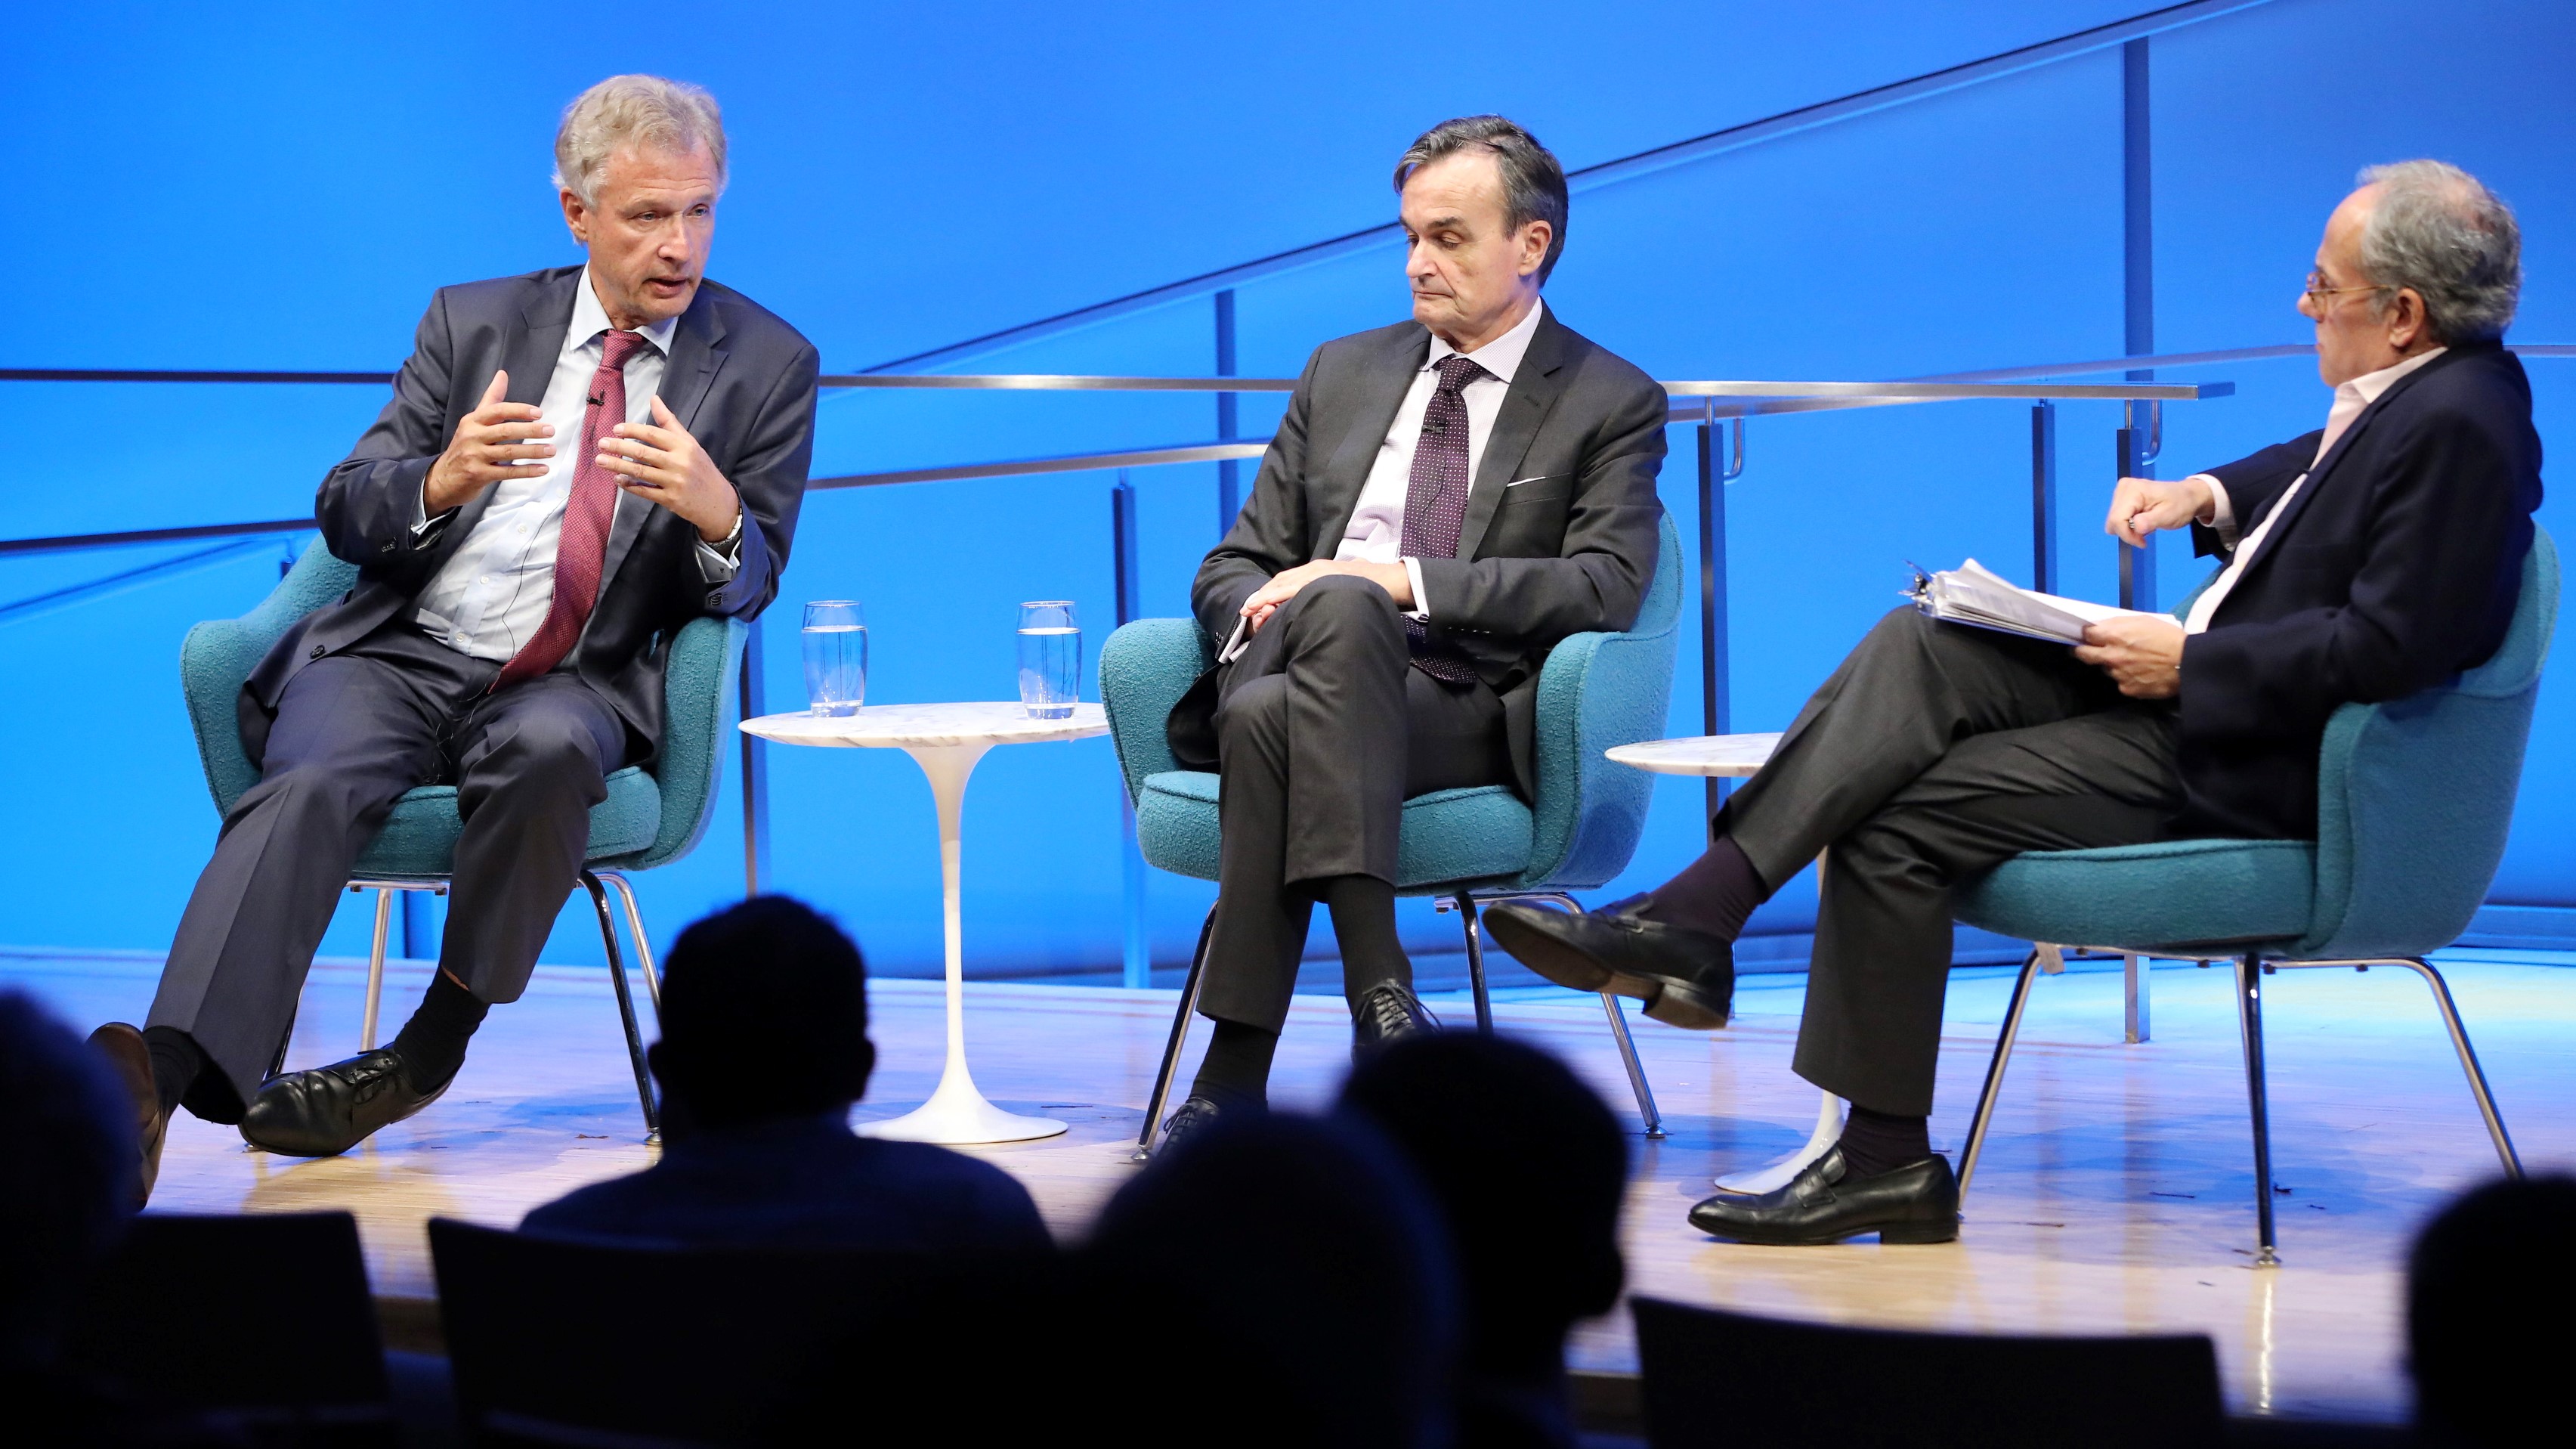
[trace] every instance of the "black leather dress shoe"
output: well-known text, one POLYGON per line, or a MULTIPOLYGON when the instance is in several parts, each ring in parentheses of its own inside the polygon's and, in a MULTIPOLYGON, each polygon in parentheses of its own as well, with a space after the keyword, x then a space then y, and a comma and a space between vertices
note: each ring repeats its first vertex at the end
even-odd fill
POLYGON ((1580 991, 1609 992, 1642 1000, 1648 1017, 1687 1030, 1712 1030, 1725 1026, 1730 1016, 1734 974, 1732 944, 1709 934, 1646 919, 1633 913, 1633 902, 1622 903, 1578 915, 1517 903, 1497 904, 1483 911, 1484 926, 1494 942, 1535 973, 1556 984, 1580 991))
POLYGON ((1168 1152, 1181 1145, 1190 1137, 1213 1126, 1226 1112, 1218 1103, 1208 1097, 1195 1095, 1186 1099, 1164 1122, 1162 1128, 1162 1142, 1158 1152, 1168 1152))
POLYGON ((138 1210, 147 1203, 155 1183, 169 1118, 161 1106, 148 1045, 138 1029, 126 1023, 110 1022, 95 1029, 88 1041, 106 1057, 133 1100, 140 1153, 140 1170, 136 1200, 138 1210))
POLYGON ((1440 1030, 1440 1023, 1408 987, 1389 981, 1372 986, 1364 993, 1354 1009, 1353 1060, 1363 1060, 1404 1037, 1440 1030))
POLYGON ((1843 1152, 1837 1146, 1780 1188, 1759 1196, 1717 1195, 1700 1202, 1689 1213, 1689 1222, 1700 1231, 1750 1244, 1790 1246, 1824 1245, 1876 1231, 1882 1244, 1927 1244, 1953 1241, 1957 1237, 1958 1187, 1948 1160, 1936 1154, 1866 1179, 1849 1180, 1843 1152))
POLYGON ((379 1048, 322 1068, 283 1074, 267 1082, 254 1098, 240 1125, 241 1136, 252 1146, 284 1155, 318 1157, 341 1154, 385 1126, 416 1114, 441 1097, 454 1077, 424 1093, 411 1089, 403 1059, 390 1048, 379 1048))

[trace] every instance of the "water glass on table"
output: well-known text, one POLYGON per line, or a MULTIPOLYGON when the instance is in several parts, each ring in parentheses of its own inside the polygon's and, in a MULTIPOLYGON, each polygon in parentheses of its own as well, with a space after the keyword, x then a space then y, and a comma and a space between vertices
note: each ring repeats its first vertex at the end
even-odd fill
POLYGON ((817 601, 806 604, 802 634, 804 666, 811 714, 819 716, 844 717, 858 713, 864 701, 868 653, 868 636, 861 604, 856 601, 817 601))
POLYGON ((1035 601, 1022 603, 1018 642, 1018 677, 1021 700, 1031 718, 1065 718, 1071 716, 1078 700, 1081 675, 1081 638, 1072 601, 1035 601))

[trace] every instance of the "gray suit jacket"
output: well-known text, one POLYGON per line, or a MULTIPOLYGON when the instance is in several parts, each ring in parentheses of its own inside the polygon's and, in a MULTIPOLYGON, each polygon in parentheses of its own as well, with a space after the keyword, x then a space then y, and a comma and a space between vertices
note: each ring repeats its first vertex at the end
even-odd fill
MULTIPOLYGON (((1420 560, 1433 640, 1459 648, 1503 699, 1513 758, 1524 792, 1530 794, 1537 678, 1550 648, 1569 634, 1631 626, 1656 563, 1661 506, 1655 484, 1665 451, 1666 394, 1647 374, 1561 324, 1552 309, 1544 313, 1506 396, 1472 483, 1456 558, 1420 560)), ((1427 359, 1431 335, 1419 323, 1408 322, 1327 342, 1311 355, 1239 518, 1204 562, 1193 585, 1193 613, 1210 637, 1221 642, 1233 631, 1242 601, 1280 570, 1334 555, 1404 395, 1427 359)))
MULTIPOLYGON (((817 351, 794 328, 740 294, 711 281, 703 283, 674 333, 661 397, 737 490, 745 513, 738 569, 732 581, 711 588, 698 567, 695 527, 645 499, 621 493, 616 503, 597 602, 569 663, 619 711, 647 754, 660 746, 665 648, 678 629, 701 614, 752 619, 772 600, 786 562, 810 463, 819 361, 817 351)), ((326 474, 317 494, 316 521, 333 555, 359 566, 359 580, 346 596, 299 621, 266 656, 245 685, 242 707, 272 717, 286 684, 304 665, 346 647, 407 608, 472 529, 492 496, 489 488, 415 540, 412 526, 424 478, 497 369, 508 370, 510 401, 540 404, 571 322, 580 266, 446 287, 435 294, 385 408, 348 457, 326 474)), ((245 718, 245 738, 265 737, 264 722, 245 718)))

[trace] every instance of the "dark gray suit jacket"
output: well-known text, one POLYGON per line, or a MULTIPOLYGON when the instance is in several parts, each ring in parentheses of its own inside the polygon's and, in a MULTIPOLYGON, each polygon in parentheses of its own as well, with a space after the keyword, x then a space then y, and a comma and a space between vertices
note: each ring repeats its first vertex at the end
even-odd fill
MULTIPOLYGON (((739 493, 745 516, 737 573, 723 586, 707 585, 698 564, 696 527, 642 498, 620 493, 613 518, 600 594, 569 663, 616 708, 647 754, 659 749, 666 645, 678 629, 701 614, 753 619, 774 597, 788 554, 811 456, 819 354, 794 328, 740 294, 711 281, 703 283, 674 333, 660 395, 739 493)), ((489 488, 415 539, 412 531, 423 481, 497 368, 510 373, 509 401, 539 405, 570 325, 582 268, 575 266, 442 288, 433 298, 386 407, 349 456, 325 475, 317 495, 316 521, 333 555, 359 565, 359 580, 346 596, 299 621, 266 656, 245 686, 242 705, 272 717, 286 684, 302 666, 348 646, 414 604, 419 592, 466 538, 490 501, 489 488)))
MULTIPOLYGON (((1656 492, 1669 401, 1661 387, 1639 369, 1561 324, 1551 308, 1544 313, 1502 405, 1471 486, 1456 558, 1420 560, 1433 642, 1456 646, 1502 698, 1514 762, 1524 792, 1530 794, 1537 678, 1551 647, 1572 633, 1630 627, 1655 568, 1662 508, 1656 492)), ((1430 333, 1408 322, 1326 342, 1309 358, 1240 516, 1202 565, 1193 586, 1193 613, 1212 639, 1221 642, 1232 633, 1242 601, 1280 570, 1334 555, 1405 393, 1429 356, 1430 333)))

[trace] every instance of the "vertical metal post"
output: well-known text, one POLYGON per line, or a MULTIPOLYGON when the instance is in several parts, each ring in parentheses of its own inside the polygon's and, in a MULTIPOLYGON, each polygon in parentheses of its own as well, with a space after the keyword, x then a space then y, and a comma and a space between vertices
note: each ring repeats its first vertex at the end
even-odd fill
MULTIPOLYGON (((761 740, 747 732, 741 732, 744 864, 746 898, 763 893, 767 886, 766 861, 769 855, 769 818, 765 752, 761 740)), ((742 719, 754 719, 766 712, 763 703, 763 620, 755 619, 748 623, 739 679, 739 706, 742 719)))
MULTIPOLYGON (((2114 543, 2119 552, 2119 606, 2123 608, 2149 610, 2156 608, 2155 556, 2152 535, 2146 548, 2135 548, 2123 543, 2114 543)), ((2125 427, 2115 431, 2115 476, 2142 476, 2139 450, 2145 430, 2125 427)))
MULTIPOLYGON (((2149 41, 2139 37, 2122 46, 2122 126, 2124 258, 2124 351, 2132 357, 2154 353, 2154 293, 2153 208, 2149 41)), ((2120 543, 2120 605, 2125 608, 2154 609, 2156 597, 2153 540, 2141 550, 2120 543)), ((2152 418, 2148 429, 2137 428, 2136 403, 2128 404, 2118 442, 2118 476, 2148 476, 2160 435, 2160 418, 2152 418)), ((2153 381, 2153 369, 2130 369, 2129 381, 2153 381)))
MULTIPOLYGON (((1147 929, 1145 865, 1140 853, 1133 805, 1122 774, 1119 791, 1122 831, 1123 985, 1138 989, 1151 985, 1150 942, 1147 929)), ((1121 469, 1111 491, 1114 596, 1116 623, 1121 627, 1138 617, 1138 546, 1134 491, 1126 470, 1121 469)))
POLYGON ((2044 593, 2058 593, 2056 420, 2053 402, 2042 399, 2032 409, 2032 509, 2034 556, 2033 588, 2044 593))
MULTIPOLYGON (((1719 455, 1723 424, 1713 417, 1697 426, 1703 733, 1716 736, 1729 732, 1729 673, 1725 501, 1723 484, 1727 475, 1719 455)), ((1713 776, 1705 782, 1707 808, 1713 821, 1723 798, 1722 782, 1713 776)))
MULTIPOLYGON (((1215 376, 1230 377, 1237 376, 1235 292, 1229 288, 1214 293, 1215 321, 1215 376)), ((1218 531, 1220 538, 1231 529, 1240 510, 1240 460, 1228 459, 1218 462, 1218 531)), ((1216 394, 1218 440, 1231 441, 1238 436, 1238 395, 1229 391, 1216 394)))

